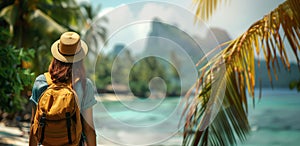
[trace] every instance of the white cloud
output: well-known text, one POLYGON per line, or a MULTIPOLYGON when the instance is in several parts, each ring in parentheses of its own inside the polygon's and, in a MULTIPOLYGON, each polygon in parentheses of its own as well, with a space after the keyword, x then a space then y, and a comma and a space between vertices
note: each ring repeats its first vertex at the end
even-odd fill
POLYGON ((130 11, 129 7, 126 5, 122 5, 116 8, 106 8, 100 13, 98 15, 99 18, 104 17, 105 17, 108 19, 108 23, 104 25, 107 30, 108 45, 104 48, 106 50, 100 50, 106 52, 111 48, 117 43, 124 43, 128 41, 128 36, 126 36, 128 32, 124 33, 124 29, 126 32, 126 28, 123 28, 128 24, 134 19, 131 12, 130 11))
MULTIPOLYGON (((106 48, 112 48, 115 43, 123 43, 127 45, 141 39, 146 38, 151 28, 151 22, 154 18, 158 18, 164 22, 170 25, 176 25, 180 30, 191 32, 195 35, 196 31, 201 31, 204 29, 199 29, 199 27, 193 23, 194 18, 193 13, 184 8, 178 6, 173 4, 168 3, 154 2, 147 2, 143 3, 136 3, 127 5, 123 5, 115 8, 104 9, 100 16, 106 16, 109 20, 107 27, 109 32, 108 35, 110 37, 109 44, 106 48)), ((140 47, 143 48, 143 46, 140 47)))
POLYGON ((109 31, 109 36, 114 35, 111 38, 108 48, 112 48, 115 43, 123 43, 127 45, 134 42, 147 36, 151 28, 151 24, 150 21, 157 17, 169 25, 177 25, 179 29, 185 31, 191 35, 196 35, 203 37, 205 34, 208 26, 218 27, 227 31, 233 39, 246 30, 252 23, 262 17, 279 4, 283 0, 267 0, 263 1, 259 0, 254 0, 250 1, 246 0, 233 0, 227 5, 223 5, 218 9, 207 23, 202 23, 199 25, 194 23, 194 9, 192 9, 191 1, 180 2, 175 0, 173 3, 159 2, 157 1, 128 4, 124 4, 114 8, 105 9, 102 14, 106 13, 105 16, 110 19, 107 27, 109 31))
POLYGON ((76 0, 77 3, 86 2, 90 2, 90 0, 76 0))
POLYGON ((104 17, 110 12, 114 10, 114 8, 113 7, 109 7, 104 9, 99 13, 98 13, 97 17, 99 18, 104 17))
POLYGON ((209 25, 218 27, 227 30, 233 38, 235 38, 242 34, 249 27, 256 21, 260 19, 266 14, 267 14, 285 0, 250 0, 252 1, 246 0, 233 0, 227 5, 222 5, 214 14, 209 22, 209 25))
MULTIPOLYGON (((187 32, 192 35, 196 34, 203 37, 205 35, 207 26, 216 27, 226 30, 232 38, 235 38, 242 34, 250 25, 278 6, 283 0, 233 0, 227 5, 221 5, 206 24, 208 26, 194 24, 194 18, 195 8, 191 1, 176 0, 172 1, 163 0, 163 2, 159 1, 136 3, 128 4, 125 0, 119 3, 126 3, 113 8, 105 8, 100 15, 109 18, 109 23, 107 26, 109 32, 108 35, 115 34, 115 38, 110 41, 110 45, 106 48, 112 48, 115 43, 123 43, 127 45, 139 39, 146 37, 151 27, 149 21, 154 19, 155 17, 159 17, 162 21, 172 25, 177 24, 178 28, 187 32), (140 22, 144 20, 149 22, 140 22)), ((77 0, 81 2, 86 0, 77 0)))
POLYGON ((140 13, 139 11, 139 19, 146 19, 151 20, 155 18, 155 17, 159 17, 164 20, 170 20, 174 15, 174 11, 171 7, 160 5, 156 3, 146 3, 141 11, 140 13))

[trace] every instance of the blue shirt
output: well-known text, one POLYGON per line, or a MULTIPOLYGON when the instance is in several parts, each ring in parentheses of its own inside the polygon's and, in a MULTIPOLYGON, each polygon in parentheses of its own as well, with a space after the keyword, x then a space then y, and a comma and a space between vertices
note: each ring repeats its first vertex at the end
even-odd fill
MULTIPOLYGON (((94 88, 92 83, 91 80, 87 79, 86 82, 86 87, 85 96, 83 99, 83 90, 81 84, 81 82, 76 83, 75 85, 75 89, 76 93, 77 93, 81 111, 83 111, 91 107, 97 103, 97 102, 94 95, 94 88)), ((32 90, 32 96, 30 97, 30 101, 34 102, 37 105, 40 95, 47 89, 48 85, 45 77, 44 74, 42 74, 38 76, 35 81, 32 90)))

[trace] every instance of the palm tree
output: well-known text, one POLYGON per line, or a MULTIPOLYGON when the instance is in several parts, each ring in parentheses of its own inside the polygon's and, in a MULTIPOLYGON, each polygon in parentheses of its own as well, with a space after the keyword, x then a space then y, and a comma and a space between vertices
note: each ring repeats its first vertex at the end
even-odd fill
POLYGON ((57 0, 53 1, 43 0, 2 0, 0 3, 0 17, 4 19, 9 25, 9 27, 12 38, 8 43, 17 47, 15 48, 22 48, 26 49, 30 48, 34 48, 36 51, 34 59, 33 67, 36 73, 44 72, 44 67, 49 60, 45 54, 49 54, 49 47, 53 41, 59 38, 59 36, 63 31, 71 30, 79 32, 83 27, 85 25, 86 21, 82 15, 80 9, 75 0, 57 0))
MULTIPOLYGON (((300 68, 299 56, 296 54, 299 53, 300 25, 300 0, 287 0, 267 15, 250 26, 250 28, 239 37, 227 43, 227 47, 215 56, 203 67, 199 71, 201 75, 192 90, 198 91, 192 101, 187 103, 184 114, 186 114, 186 122, 184 132, 184 136, 183 145, 235 145, 238 140, 244 141, 250 130, 247 114, 248 110, 248 103, 246 95, 246 89, 254 101, 254 88, 256 87, 255 78, 254 61, 255 49, 258 56, 261 52, 265 58, 270 81, 272 85, 272 73, 277 79, 278 62, 280 61, 285 65, 285 69, 289 70, 290 63, 286 53, 286 45, 283 43, 286 38, 294 54, 300 68), (222 73, 222 77, 217 74, 224 65, 227 66, 222 73), (214 83, 219 85, 213 89, 214 83), (221 108, 216 110, 216 106, 221 108)), ((212 0, 193 0, 197 6, 196 16, 204 19, 208 19, 212 13, 222 1, 212 0)), ((201 64, 202 60, 198 62, 201 64)), ((190 93, 186 95, 189 97, 190 93)))
POLYGON ((99 49, 105 45, 107 30, 103 25, 103 24, 108 22, 108 19, 105 17, 98 17, 98 15, 101 9, 101 5, 98 5, 94 10, 90 3, 84 2, 80 4, 81 9, 82 7, 83 15, 87 21, 87 23, 85 27, 81 33, 83 37, 83 38, 89 45, 91 53, 94 55, 98 53, 99 49))

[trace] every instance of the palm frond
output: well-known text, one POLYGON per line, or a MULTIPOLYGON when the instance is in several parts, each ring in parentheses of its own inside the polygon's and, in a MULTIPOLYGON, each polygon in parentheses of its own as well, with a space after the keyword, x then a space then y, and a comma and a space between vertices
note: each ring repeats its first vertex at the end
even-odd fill
POLYGON ((201 75, 195 85, 195 89, 198 93, 192 102, 187 103, 184 115, 186 115, 186 123, 184 131, 184 136, 183 145, 235 145, 238 140, 243 141, 246 139, 246 135, 250 132, 250 128, 247 115, 248 110, 247 91, 252 98, 254 106, 254 88, 256 87, 255 78, 255 52, 258 56, 262 53, 266 61, 270 82, 272 85, 272 75, 276 76, 279 69, 278 62, 281 61, 284 65, 286 70, 290 68, 290 62, 287 53, 288 47, 284 44, 285 38, 291 48, 300 67, 299 55, 300 25, 299 21, 300 11, 300 0, 287 0, 267 15, 253 24, 248 30, 239 37, 234 40, 230 41, 228 46, 218 54, 203 67, 200 70, 201 75), (222 98, 219 93, 221 89, 225 90, 222 98), (224 64, 226 67, 224 73, 220 72, 224 64), (221 102, 219 106, 215 106, 217 102, 221 102))
POLYGON ((66 29, 60 25, 50 17, 41 11, 42 10, 37 9, 31 13, 28 14, 28 18, 25 19, 29 22, 27 22, 32 29, 33 27, 33 30, 37 30, 37 32, 44 32, 39 35, 44 35, 49 37, 52 39, 56 39, 62 32, 66 31, 66 29))
POLYGON ((36 3, 36 8, 40 10, 47 15, 57 22, 60 25, 70 30, 74 31, 79 32, 83 29, 86 24, 87 19, 82 16, 82 11, 81 13, 80 8, 76 1, 77 0, 64 0, 60 1, 47 1, 36 3))
POLYGON ((88 19, 87 23, 84 30, 82 31, 83 39, 89 44, 90 50, 92 53, 90 54, 98 54, 98 52, 105 44, 106 39, 107 35, 107 30, 105 27, 105 23, 109 22, 107 21, 109 20, 105 17, 98 17, 98 13, 99 13, 101 9, 101 5, 98 5, 96 9, 93 9, 92 5, 89 3, 84 2, 81 5, 83 12, 85 18, 88 19))
POLYGON ((216 9, 217 9, 219 5, 223 4, 228 2, 228 0, 193 0, 194 4, 195 2, 196 8, 195 17, 197 18, 199 18, 194 20, 200 20, 198 19, 200 18, 204 20, 208 20, 216 9))

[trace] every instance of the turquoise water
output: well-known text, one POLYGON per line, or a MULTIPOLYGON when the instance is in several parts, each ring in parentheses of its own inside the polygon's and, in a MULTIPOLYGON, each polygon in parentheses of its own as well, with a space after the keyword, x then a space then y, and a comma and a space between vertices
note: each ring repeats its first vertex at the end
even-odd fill
POLYGON ((239 144, 242 146, 299 146, 300 134, 300 93, 295 91, 285 90, 276 90, 264 89, 262 98, 256 105, 255 109, 250 108, 249 115, 249 119, 252 129, 252 131, 247 140, 244 144, 239 144))
POLYGON ((94 109, 95 125, 99 138, 99 143, 105 145, 111 145, 102 141, 106 141, 113 142, 118 144, 137 145, 143 145, 156 144, 161 143, 166 141, 170 141, 173 143, 170 145, 180 145, 182 139, 181 136, 177 136, 179 130, 183 127, 179 125, 180 117, 182 110, 179 105, 181 100, 180 98, 165 98, 161 99, 148 99, 144 100, 137 99, 130 101, 111 101, 99 102, 94 109))
MULTIPOLYGON (((182 110, 179 105, 181 100, 180 98, 167 98, 165 99, 137 100, 129 101, 114 101, 98 103, 95 109, 95 124, 99 141, 99 143, 105 145, 109 142, 113 142, 117 144, 137 145, 146 145, 150 144, 157 145, 181 145, 182 135, 177 131, 182 131, 182 124, 178 123, 182 110)), ((255 100, 256 105, 254 109, 252 106, 252 101, 249 101, 249 119, 252 130, 246 142, 237 144, 240 146, 298 146, 300 138, 300 93, 286 89, 274 90, 264 89, 263 92, 261 101, 255 100)))

